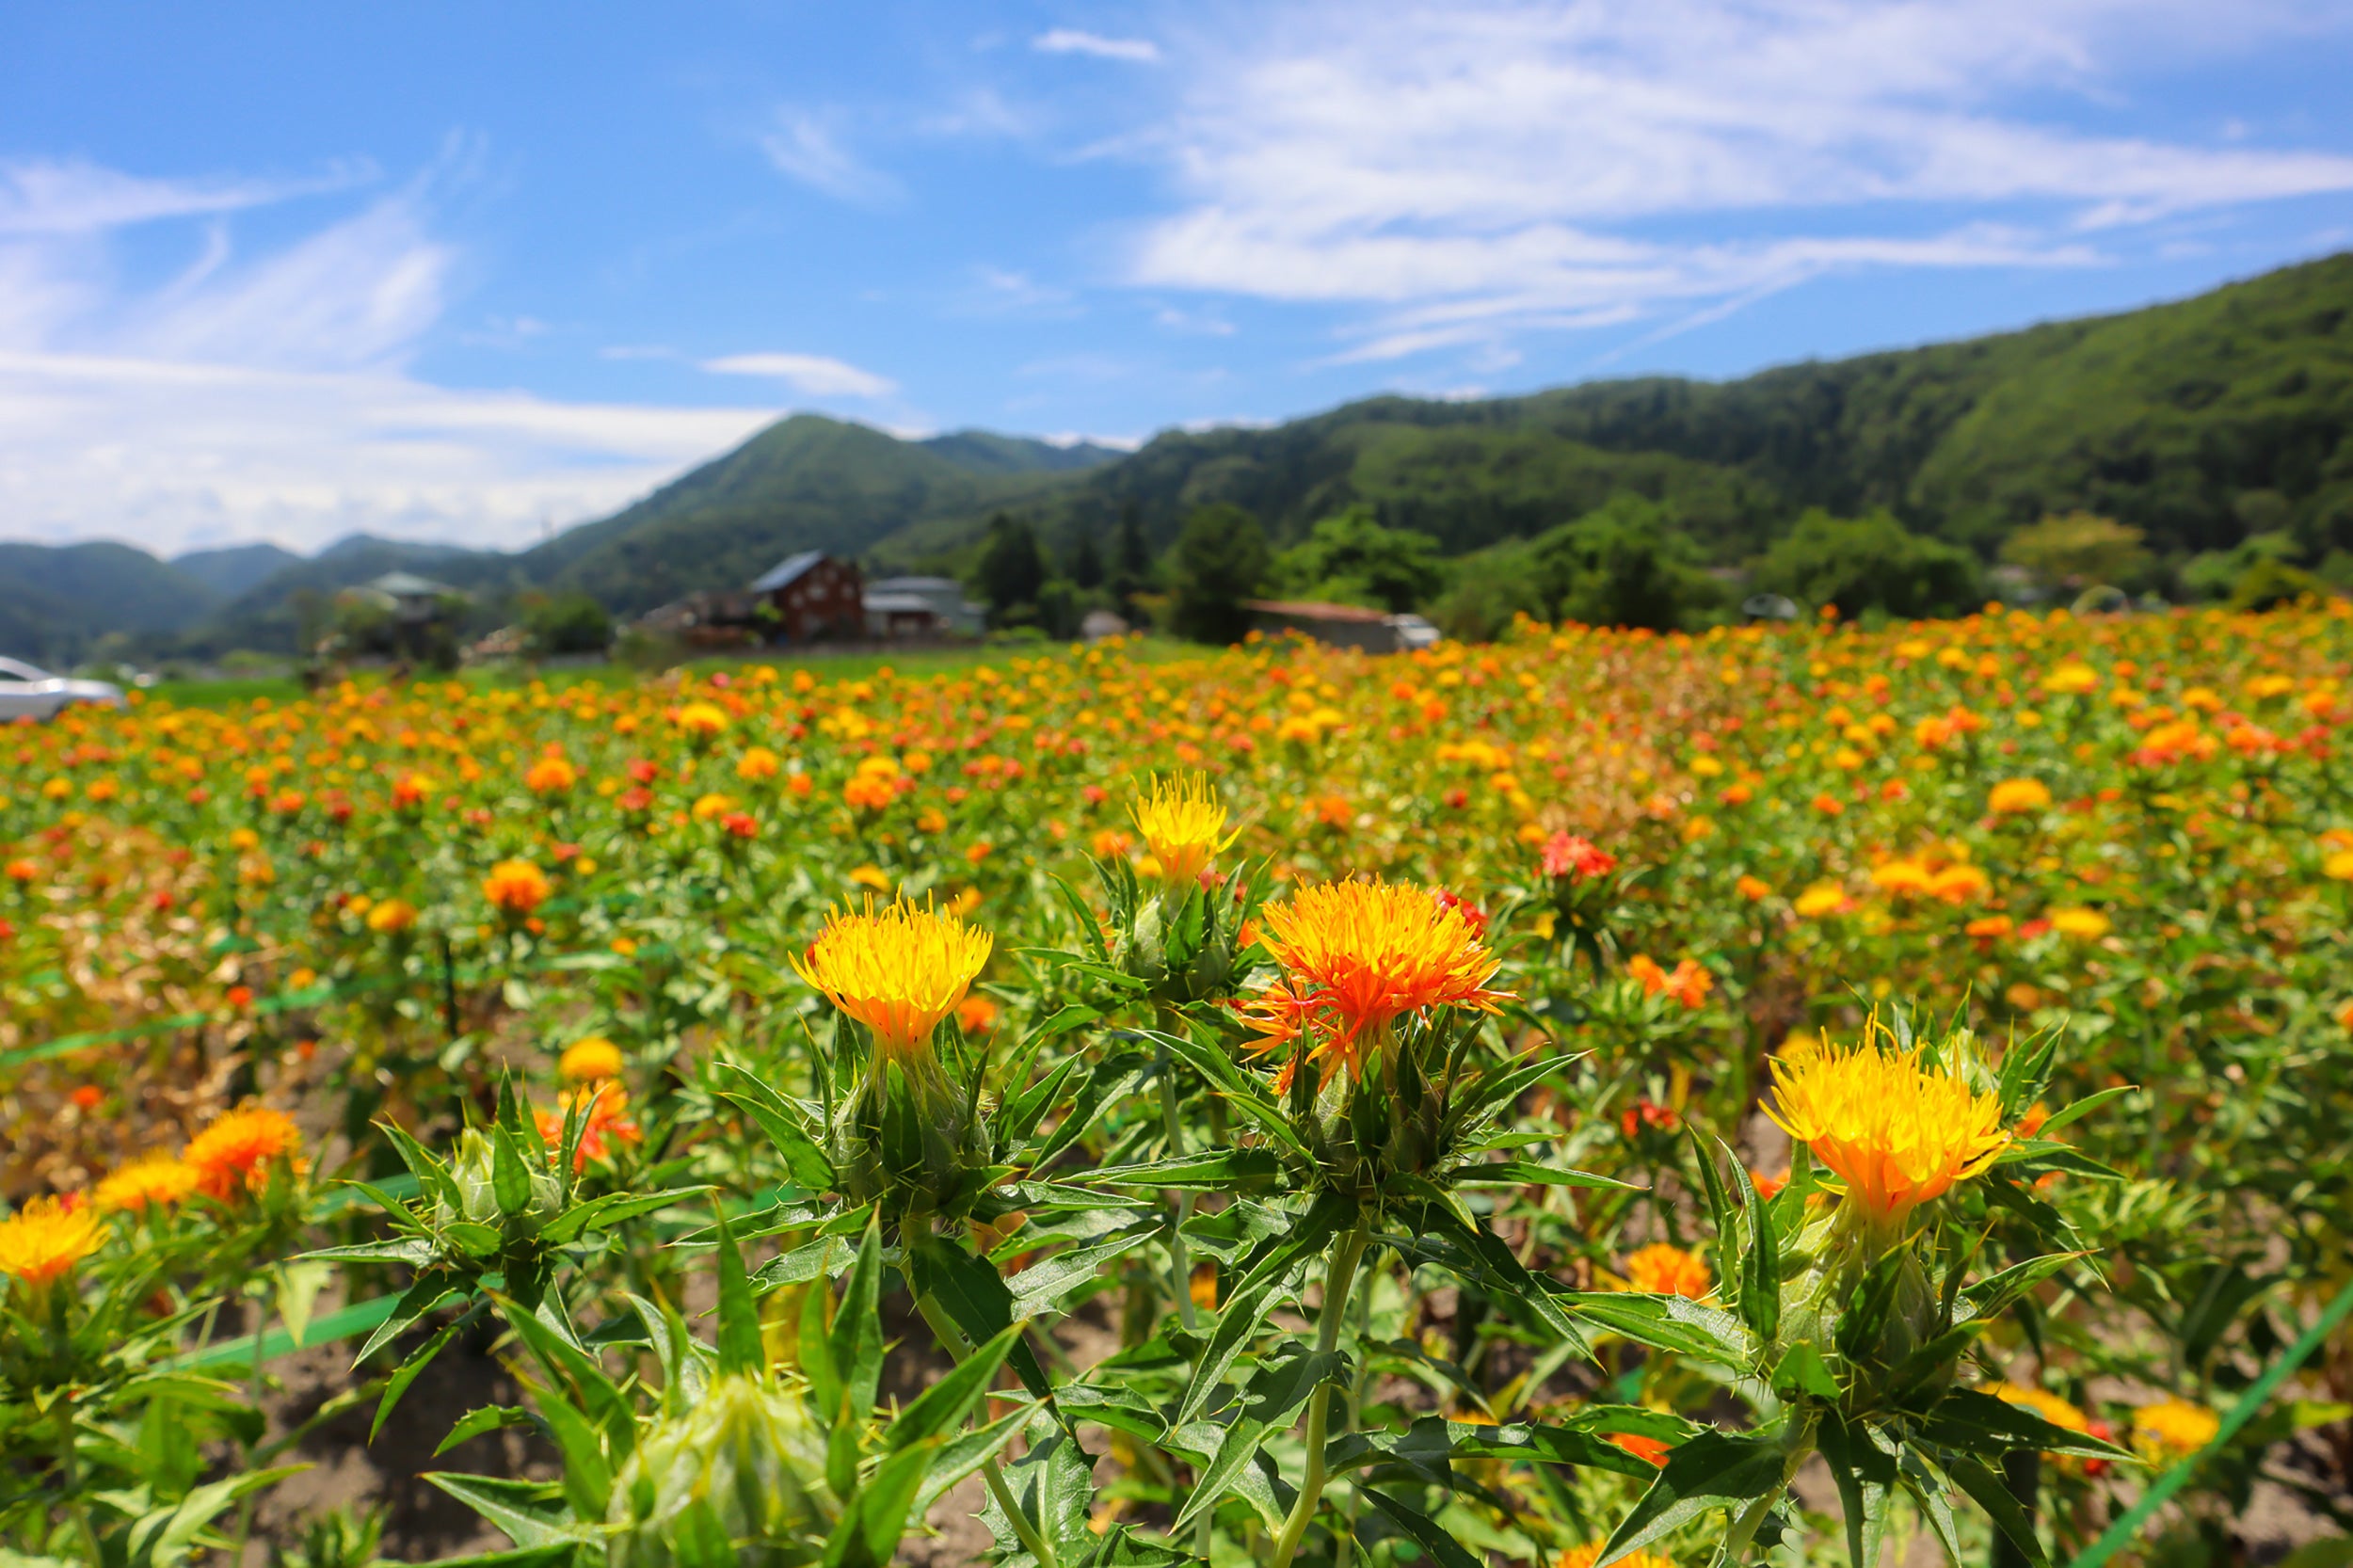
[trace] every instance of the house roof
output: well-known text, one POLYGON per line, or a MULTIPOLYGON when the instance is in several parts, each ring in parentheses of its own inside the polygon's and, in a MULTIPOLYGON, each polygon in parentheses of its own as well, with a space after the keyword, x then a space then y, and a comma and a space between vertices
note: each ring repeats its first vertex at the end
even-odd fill
POLYGON ((806 551, 788 557, 750 584, 751 591, 758 593, 771 592, 787 587, 825 558, 823 551, 806 551))
POLYGON ((456 591, 446 585, 403 571, 394 570, 382 575, 364 584, 367 588, 396 598, 426 597, 449 594, 456 591))
POLYGON ((875 580, 871 585, 879 592, 918 593, 963 592, 963 584, 955 579, 938 576, 898 576, 875 580))
POLYGON ((1359 623, 1385 623, 1388 617, 1385 612, 1362 607, 1318 601, 1253 600, 1243 600, 1243 608, 1257 614, 1299 620, 1359 623))

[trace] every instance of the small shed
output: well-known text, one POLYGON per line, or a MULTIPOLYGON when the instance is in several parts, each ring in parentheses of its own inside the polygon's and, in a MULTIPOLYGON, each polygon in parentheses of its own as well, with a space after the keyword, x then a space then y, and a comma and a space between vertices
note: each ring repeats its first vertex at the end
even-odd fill
POLYGON ((770 613, 776 639, 802 643, 823 637, 856 639, 864 630, 866 617, 862 574, 856 565, 813 550, 790 556, 754 581, 749 591, 770 613))
POLYGON ((939 635, 944 629, 934 602, 920 595, 869 591, 862 597, 866 633, 869 638, 882 640, 939 635))
POLYGON ((897 576, 879 579, 868 584, 870 623, 874 610, 874 595, 921 600, 933 612, 934 621, 925 631, 976 635, 984 628, 984 611, 968 600, 963 584, 952 578, 935 576, 897 576))
POLYGON ((412 626, 431 623, 440 616, 444 601, 465 598, 454 587, 395 569, 361 584, 358 592, 390 608, 400 624, 412 626))
POLYGON ((1294 632, 1327 645, 1384 653, 1399 651, 1404 645, 1394 617, 1383 611, 1364 607, 1317 601, 1245 600, 1242 607, 1251 613, 1254 629, 1273 636, 1294 632))

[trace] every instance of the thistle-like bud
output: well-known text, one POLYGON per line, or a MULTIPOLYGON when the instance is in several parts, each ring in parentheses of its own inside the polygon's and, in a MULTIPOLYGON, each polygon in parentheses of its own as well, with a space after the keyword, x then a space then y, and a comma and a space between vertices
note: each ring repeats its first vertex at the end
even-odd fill
POLYGON ((607 1512, 611 1568, 675 1568, 722 1561, 756 1568, 792 1568, 818 1560, 840 1509, 825 1479, 826 1443, 796 1386, 776 1384, 764 1376, 740 1373, 717 1377, 689 1409, 662 1418, 643 1434, 615 1480, 607 1512))
POLYGON ((885 910, 833 916, 795 967, 805 979, 872 1032, 872 1048, 866 1074, 835 1127, 833 1157, 852 1200, 864 1202, 896 1191, 905 1207, 951 1211, 983 1160, 984 1140, 970 1096, 951 1083, 932 1042, 938 1025, 961 1004, 991 952, 992 937, 934 909, 903 902, 885 910))
MULTIPOLYGON (((436 1198, 436 1217, 443 1225, 460 1220, 495 1226, 504 1218, 496 1194, 496 1148, 492 1139, 478 1128, 467 1128, 460 1133, 458 1148, 449 1172, 460 1200, 458 1211, 453 1213, 445 1198, 436 1198)), ((530 1200, 525 1214, 540 1217, 552 1216, 562 1208, 562 1188, 556 1174, 544 1163, 524 1160, 530 1183, 530 1200)))

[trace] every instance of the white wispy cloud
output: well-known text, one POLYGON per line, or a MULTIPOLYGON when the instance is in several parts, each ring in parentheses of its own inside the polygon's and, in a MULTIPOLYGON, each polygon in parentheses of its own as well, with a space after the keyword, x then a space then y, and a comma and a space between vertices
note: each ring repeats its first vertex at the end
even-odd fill
POLYGON ((1708 310, 1839 269, 2098 265, 2138 240, 2125 231, 2173 215, 2353 188, 2353 159, 2330 152, 2095 134, 2049 117, 2054 95, 2115 94, 2102 64, 2341 27, 2323 8, 2268 0, 2233 8, 2228 28, 2187 0, 1819 1, 1777 7, 1729 0, 1592 0, 1569 6, 1472 0, 1439 8, 1394 4, 1258 13, 1223 46, 1187 52, 1188 87, 1172 121, 1130 144, 1165 159, 1181 194, 1177 209, 1144 227, 1128 262, 1132 282, 1292 301, 1362 305, 1345 359, 1389 358, 1532 329, 1594 326, 1664 311, 1708 310))
POLYGON ((168 218, 218 215, 274 203, 295 197, 346 188, 374 177, 372 167, 360 162, 344 163, 309 178, 270 180, 235 177, 165 179, 136 176, 79 160, 19 158, 0 160, 0 236, 88 234, 132 224, 168 218))
POLYGON ((236 212, 313 190, 310 184, 146 179, 88 165, 48 164, 28 183, 12 165, 0 235, 0 535, 43 541, 112 536, 165 552, 262 536, 308 551, 351 532, 508 546, 536 539, 547 520, 566 524, 608 513, 776 417, 768 408, 661 408, 446 390, 416 378, 406 369, 446 310, 458 250, 432 232, 430 179, 420 180, 278 248, 246 254, 231 227, 236 212), (123 229, 171 220, 190 228, 191 260, 160 286, 124 284, 116 240, 123 229))
POLYGON ((879 207, 893 205, 904 198, 904 188, 894 177, 867 164, 853 152, 843 139, 842 118, 838 112, 778 108, 773 128, 759 137, 759 144, 772 165, 780 172, 825 195, 856 206, 879 207))
POLYGON ((759 352, 720 357, 700 361, 700 368, 709 373, 779 380, 806 396, 872 398, 887 396, 898 390, 895 381, 834 358, 798 353, 759 352))
POLYGON ((1142 39, 1110 37, 1073 28, 1056 27, 1037 36, 1032 41, 1032 47, 1038 52, 1052 54, 1072 54, 1135 63, 1154 63, 1160 59, 1160 50, 1153 41, 1142 39))

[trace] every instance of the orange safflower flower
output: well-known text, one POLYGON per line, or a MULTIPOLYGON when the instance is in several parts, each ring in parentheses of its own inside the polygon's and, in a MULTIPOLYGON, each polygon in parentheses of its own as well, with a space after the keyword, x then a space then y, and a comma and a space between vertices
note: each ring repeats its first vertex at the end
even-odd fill
POLYGON ((240 1192, 260 1190, 268 1180, 268 1168, 273 1161, 293 1157, 301 1144, 301 1134, 290 1118, 277 1110, 256 1107, 225 1112, 191 1141, 182 1159, 198 1173, 198 1191, 223 1203, 233 1200, 240 1192))
POLYGON ((38 1292, 70 1272, 83 1260, 97 1252, 104 1233, 88 1204, 67 1203, 47 1196, 31 1198, 16 1214, 0 1223, 0 1274, 22 1282, 38 1292))
POLYGON ((546 875, 532 862, 520 859, 508 859, 497 863, 482 883, 482 890, 487 900, 507 916, 518 918, 529 915, 551 895, 552 887, 546 875))
POLYGON ((1698 1008, 1713 988, 1713 976, 1706 968, 1689 957, 1680 960, 1673 971, 1666 970, 1649 956, 1638 954, 1628 962, 1628 973, 1641 984, 1646 997, 1666 993, 1688 1009, 1698 1008))
POLYGON ((1409 885, 1354 881, 1314 886, 1263 910, 1261 940, 1285 972, 1275 985, 1241 1009, 1262 1039, 1255 1048, 1266 1050, 1305 1036, 1313 1041, 1306 1058, 1322 1061, 1327 1080, 1334 1064, 1344 1062, 1353 1076, 1361 1074, 1365 1055, 1400 1016, 1439 1006, 1461 1006, 1493 1012, 1509 995, 1487 986, 1498 967, 1459 908, 1444 904, 1428 889, 1409 885))
POLYGON ((158 1149, 125 1163, 100 1180, 94 1191, 95 1207, 102 1212, 143 1212, 151 1207, 168 1207, 179 1203, 197 1190, 201 1176, 197 1168, 181 1158, 158 1149))
POLYGON ((1848 1201, 1881 1225, 1898 1224, 1916 1207, 1986 1169, 2009 1143, 1995 1096, 1975 1090, 1956 1062, 1932 1070, 1923 1065, 1919 1050, 1882 1050, 1875 1038, 1848 1049, 1809 1038, 1774 1058, 1774 1090, 1767 1113, 1842 1180, 1848 1201))
POLYGON ((993 936, 929 907, 904 901, 879 910, 870 902, 862 914, 833 913, 804 955, 792 960, 798 973, 847 1015, 869 1027, 882 1054, 909 1055, 924 1049, 938 1023, 956 1010, 993 950, 993 936))
POLYGON ((1705 1262, 1692 1253, 1663 1241, 1644 1246, 1624 1259, 1621 1270, 1630 1290, 1643 1293, 1679 1296, 1697 1301, 1705 1299, 1712 1292, 1713 1281, 1705 1262))

